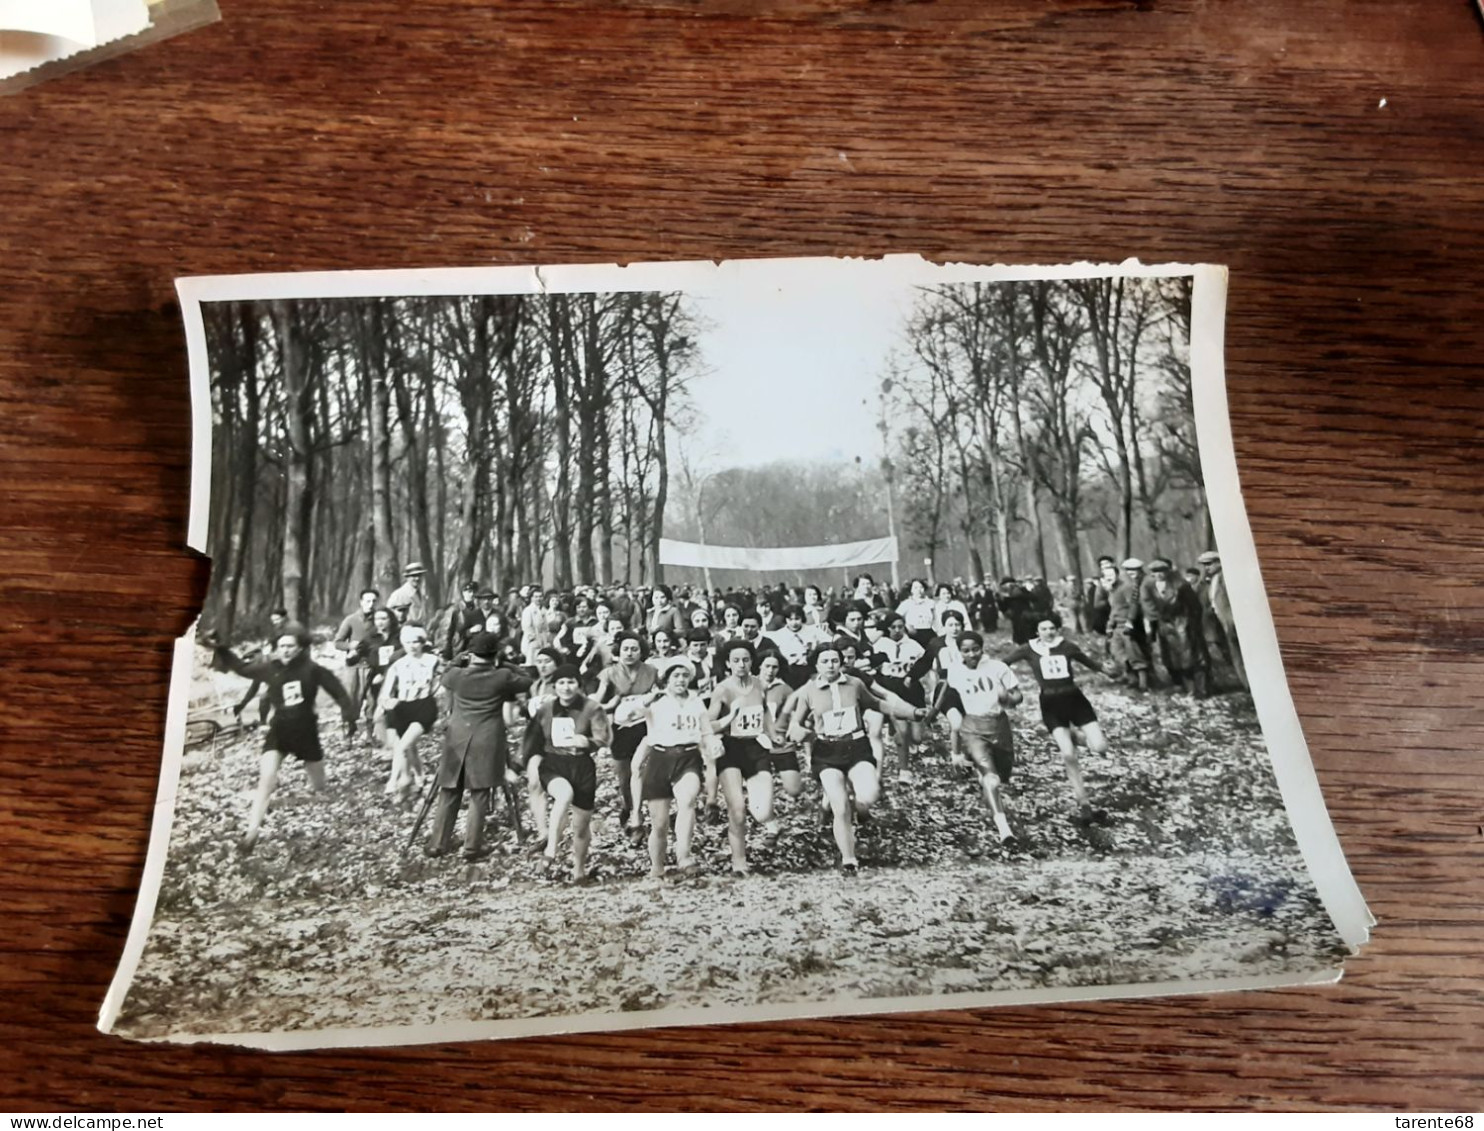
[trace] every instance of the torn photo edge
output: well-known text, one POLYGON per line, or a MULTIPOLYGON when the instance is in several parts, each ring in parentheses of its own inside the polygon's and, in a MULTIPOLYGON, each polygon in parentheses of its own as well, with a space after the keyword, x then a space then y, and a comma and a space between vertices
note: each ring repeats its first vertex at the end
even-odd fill
MULTIPOLYGON (((878 258, 808 258, 292 273, 189 277, 177 281, 188 349, 192 412, 192 474, 187 544, 205 555, 210 506, 212 422, 209 360, 201 304, 237 300, 699 290, 720 272, 763 273, 800 267, 893 272, 907 283, 934 284, 1080 278, 1190 276, 1193 280, 1190 356, 1202 470, 1224 572, 1234 595, 1241 640, 1250 655, 1251 691, 1285 808, 1306 866, 1334 926, 1353 953, 1365 943, 1375 922, 1351 874, 1329 817, 1289 689, 1240 488, 1226 394, 1224 344, 1227 268, 1215 265, 1122 263, 1021 266, 934 263, 916 255, 889 255, 878 258)), ((1338 969, 1313 974, 923 996, 897 999, 851 999, 738 1008, 662 1009, 640 1015, 600 1014, 384 1028, 349 1028, 286 1033, 192 1034, 157 1039, 169 1042, 219 1042, 273 1050, 399 1045, 695 1024, 710 1024, 1251 990, 1333 983, 1342 975, 1338 969)), ((111 1032, 134 978, 150 932, 166 863, 183 757, 196 629, 195 624, 175 644, 161 771, 140 894, 118 969, 100 1011, 99 1030, 111 1032)))

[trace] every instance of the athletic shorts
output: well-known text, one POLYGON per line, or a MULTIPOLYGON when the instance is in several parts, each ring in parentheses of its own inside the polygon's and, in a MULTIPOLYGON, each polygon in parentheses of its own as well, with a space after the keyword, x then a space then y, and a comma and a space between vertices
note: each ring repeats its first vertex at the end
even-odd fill
POLYGON ((812 757, 812 773, 818 779, 824 769, 836 769, 847 774, 852 767, 861 762, 866 762, 876 766, 869 740, 864 736, 839 740, 817 739, 813 742, 812 757))
POLYGON ((1002 781, 1009 781, 1014 765, 1013 736, 1009 719, 1005 713, 993 716, 966 716, 959 738, 966 753, 982 773, 991 766, 1002 781))
POLYGON ((389 708, 386 718, 388 728, 401 735, 414 723, 420 724, 425 732, 431 730, 437 718, 437 701, 431 697, 417 700, 398 702, 389 708))
POLYGON ((716 760, 715 767, 718 774, 729 768, 738 769, 744 779, 769 771, 768 753, 755 738, 735 737, 722 735, 723 755, 716 760))
POLYGON ((563 754, 543 751, 538 770, 541 786, 546 789, 553 780, 564 779, 571 785, 573 792, 572 804, 575 808, 590 811, 594 810, 597 781, 595 762, 591 755, 585 753, 563 754))
POLYGON ((1041 694, 1040 703, 1043 721, 1049 732, 1060 728, 1082 727, 1097 721, 1096 713, 1080 689, 1075 688, 1052 695, 1041 694))
POLYGON ((877 675, 876 682, 915 707, 926 707, 925 691, 922 686, 917 682, 895 676, 877 675))
POLYGON ((263 749, 293 756, 306 763, 322 762, 324 755, 319 736, 317 720, 313 716, 300 720, 286 720, 280 715, 276 715, 270 720, 263 749))
POLYGON ((699 748, 693 745, 680 746, 653 746, 644 761, 642 772, 641 801, 672 800, 674 786, 688 774, 694 774, 699 785, 703 771, 703 763, 699 748))
POLYGON ((645 736, 645 728, 642 724, 614 729, 613 738, 610 749, 611 757, 616 760, 632 760, 645 736))
POLYGON ((766 753, 765 769, 775 772, 800 772, 801 768, 797 751, 792 749, 782 750, 777 749, 766 753))

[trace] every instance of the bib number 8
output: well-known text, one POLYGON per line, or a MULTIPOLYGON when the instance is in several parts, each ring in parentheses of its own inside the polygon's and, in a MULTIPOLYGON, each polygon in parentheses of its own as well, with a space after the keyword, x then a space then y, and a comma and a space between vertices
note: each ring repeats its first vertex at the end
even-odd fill
POLYGON ((1070 674, 1069 665, 1066 657, 1054 654, 1040 657, 1041 672, 1045 679, 1062 679, 1069 678, 1070 674))

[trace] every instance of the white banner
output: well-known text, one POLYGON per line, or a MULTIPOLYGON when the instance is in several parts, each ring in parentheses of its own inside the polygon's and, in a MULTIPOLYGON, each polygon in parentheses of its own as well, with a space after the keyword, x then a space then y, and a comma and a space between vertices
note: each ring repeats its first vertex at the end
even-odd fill
POLYGON ((765 572, 772 571, 804 571, 854 567, 896 561, 898 557, 897 538, 888 537, 851 543, 805 547, 757 548, 716 546, 665 539, 660 540, 659 561, 666 565, 765 572))

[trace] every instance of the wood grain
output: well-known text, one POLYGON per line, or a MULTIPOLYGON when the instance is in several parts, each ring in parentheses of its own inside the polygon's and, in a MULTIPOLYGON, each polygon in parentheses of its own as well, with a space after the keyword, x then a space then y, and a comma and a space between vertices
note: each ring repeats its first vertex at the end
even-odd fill
POLYGON ((673 3, 223 0, 224 22, 0 101, 0 579, 6 689, 0 699, 0 912, 8 928, 0 945, 0 1107, 52 1109, 301 1108, 1321 1108, 1474 1109, 1484 1106, 1482 657, 1484 625, 1480 444, 1484 436, 1484 27, 1467 0, 952 2, 673 3), (1142 259, 1227 262, 1233 270, 1227 344, 1232 417, 1246 497, 1295 697, 1340 837, 1381 926, 1339 987, 1277 993, 689 1030, 376 1052, 280 1055, 132 1045, 93 1031, 137 892, 156 782, 170 645, 203 596, 209 565, 183 548, 189 454, 186 364, 171 280, 188 273, 882 252, 994 262, 1142 259))

